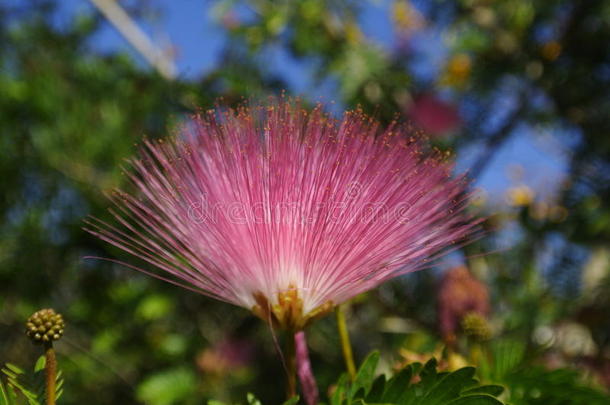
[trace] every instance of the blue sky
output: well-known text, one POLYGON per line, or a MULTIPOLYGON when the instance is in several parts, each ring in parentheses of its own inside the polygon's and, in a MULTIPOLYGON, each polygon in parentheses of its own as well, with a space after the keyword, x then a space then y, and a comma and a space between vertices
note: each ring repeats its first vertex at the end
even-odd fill
MULTIPOLYGON (((223 29, 217 24, 212 12, 216 3, 212 1, 194 0, 164 1, 155 0, 150 2, 159 12, 157 16, 140 20, 140 24, 158 46, 164 47, 172 46, 176 51, 176 62, 180 78, 194 79, 215 68, 222 50, 226 43, 223 29)), ((506 188, 518 182, 508 176, 509 168, 518 165, 523 166, 525 174, 523 181, 534 189, 552 192, 557 179, 561 178, 566 168, 565 159, 561 152, 562 145, 547 142, 551 137, 545 136, 546 128, 520 127, 494 158, 483 175, 478 179, 477 184, 487 190, 489 194, 500 200, 506 188)), ((285 79, 293 93, 328 101, 333 98, 334 89, 331 84, 316 88, 312 83, 312 62, 294 60, 283 48, 276 47, 268 50, 266 55, 274 71, 285 79)), ((392 48, 394 38, 389 17, 389 0, 380 0, 367 3, 360 22, 367 37, 379 43, 381 47, 392 48)), ((415 49, 423 56, 414 68, 417 74, 424 78, 439 66, 446 54, 440 34, 432 27, 417 37, 415 49)), ((92 40, 92 47, 101 52, 126 51, 139 60, 145 70, 149 67, 110 24, 106 24, 92 40)), ((94 11, 88 0, 66 0, 61 2, 60 9, 56 16, 57 24, 64 24, 79 13, 94 11)), ((457 168, 466 169, 475 158, 477 150, 463 154, 457 168)))

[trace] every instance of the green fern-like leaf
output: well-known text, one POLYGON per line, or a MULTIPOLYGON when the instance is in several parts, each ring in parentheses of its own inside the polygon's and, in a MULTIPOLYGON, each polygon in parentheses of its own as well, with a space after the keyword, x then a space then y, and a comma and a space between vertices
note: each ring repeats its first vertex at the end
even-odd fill
POLYGON ((503 387, 496 385, 481 385, 474 377, 476 370, 472 367, 467 367, 451 372, 438 372, 436 360, 432 359, 424 365, 415 362, 401 370, 387 380, 383 375, 375 378, 375 370, 380 356, 375 352, 366 359, 357 374, 355 381, 351 385, 344 375, 338 384, 331 400, 331 405, 393 405, 503 405, 496 397, 502 393, 503 387))
MULTIPOLYGON (((9 396, 12 394, 16 398, 20 396, 24 397, 29 405, 42 405, 46 396, 45 371, 44 372, 45 362, 45 357, 41 356, 36 362, 33 373, 29 373, 14 364, 8 363, 0 370, 7 377, 7 385, 6 390, 9 396)), ((61 370, 59 370, 56 377, 56 399, 60 398, 63 392, 64 379, 61 370)))
POLYGON ((8 362, 1 371, 7 378, 7 385, 12 391, 25 397, 29 405, 40 405, 41 403, 38 398, 38 394, 28 386, 28 384, 22 381, 26 379, 27 375, 25 371, 19 367, 8 362))
POLYGON ((13 390, 9 387, 4 385, 4 384, 0 379, 0 405, 16 405, 16 396, 13 390))

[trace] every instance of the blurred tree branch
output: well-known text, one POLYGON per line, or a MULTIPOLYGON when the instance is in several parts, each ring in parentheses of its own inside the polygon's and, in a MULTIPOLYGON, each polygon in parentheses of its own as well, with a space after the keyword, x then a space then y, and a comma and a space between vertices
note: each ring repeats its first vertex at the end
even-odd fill
POLYGON ((119 4, 116 0, 90 0, 92 4, 96 7, 121 34, 147 62, 157 70, 161 76, 168 80, 173 80, 176 76, 176 67, 173 61, 161 50, 156 47, 147 36, 119 4))

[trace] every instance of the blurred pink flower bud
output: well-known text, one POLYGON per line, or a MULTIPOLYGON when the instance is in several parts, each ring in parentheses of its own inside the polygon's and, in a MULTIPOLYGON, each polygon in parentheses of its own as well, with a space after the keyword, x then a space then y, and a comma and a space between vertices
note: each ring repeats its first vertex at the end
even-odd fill
POLYGON ((430 136, 441 136, 455 130, 461 125, 462 121, 456 107, 440 99, 436 96, 428 93, 416 97, 413 103, 410 107, 407 113, 414 123, 430 136))
POLYGON ((246 367, 251 363, 254 357, 254 346, 249 340, 233 338, 225 338, 213 346, 205 349, 197 357, 197 366, 204 372, 220 375, 246 367))
POLYGON ((477 313, 484 317, 488 316, 490 309, 489 295, 487 286, 473 276, 465 266, 457 266, 447 271, 441 281, 437 298, 438 316, 440 325, 440 330, 444 340, 449 344, 453 343, 458 329, 463 318, 470 313, 477 313))

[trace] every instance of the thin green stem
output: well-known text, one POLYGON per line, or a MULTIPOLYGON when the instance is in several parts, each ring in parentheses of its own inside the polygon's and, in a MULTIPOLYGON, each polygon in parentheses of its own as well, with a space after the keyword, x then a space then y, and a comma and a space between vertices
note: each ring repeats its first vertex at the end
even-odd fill
POLYGON ((52 342, 46 342, 45 345, 45 363, 46 385, 46 405, 55 405, 56 386, 57 372, 57 363, 54 349, 53 348, 52 342))
POLYGON ((346 365, 346 367, 351 379, 354 380, 356 375, 356 371, 351 344, 342 305, 336 307, 336 316, 339 334, 344 358, 346 365))
POLYGON ((287 394, 288 400, 296 395, 297 381, 296 349, 295 342, 295 335, 289 332, 287 337, 286 346, 286 360, 287 376, 287 394))
POLYGON ((483 353, 482 352, 482 347, 480 343, 478 342, 473 342, 472 344, 471 342, 470 353, 470 362, 478 367, 480 364, 483 353))

